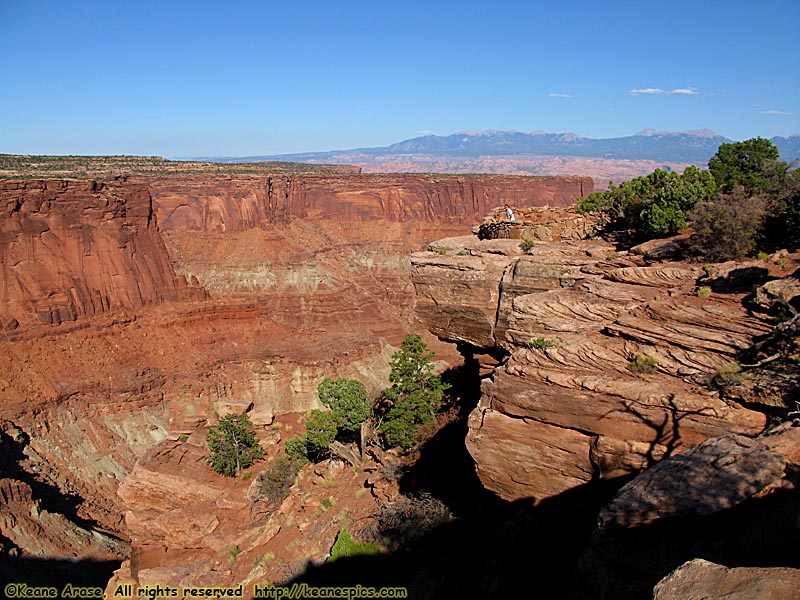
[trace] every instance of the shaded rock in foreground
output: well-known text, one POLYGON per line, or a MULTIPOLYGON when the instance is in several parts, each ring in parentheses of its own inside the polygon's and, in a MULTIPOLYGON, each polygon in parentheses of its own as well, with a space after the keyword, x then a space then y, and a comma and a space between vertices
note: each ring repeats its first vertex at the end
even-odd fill
POLYGON ((624 486, 600 514, 598 527, 580 561, 577 574, 584 591, 583 597, 607 600, 620 598, 641 599, 649 598, 654 585, 668 573, 690 559, 699 558, 735 567, 783 567, 800 568, 796 549, 800 543, 800 495, 797 488, 800 463, 800 422, 782 424, 754 440, 733 436, 712 439, 660 463, 624 486))
POLYGON ((619 493, 599 515, 600 528, 632 527, 658 519, 694 515, 709 515, 732 507, 751 497, 782 477, 787 463, 786 458, 778 452, 772 452, 764 442, 736 435, 711 439, 655 465, 621 489, 619 493))
POLYGON ((787 568, 761 568, 749 567, 730 568, 701 559, 694 559, 684 564, 658 583, 654 591, 654 600, 711 600, 727 598, 734 598, 738 600, 800 600, 800 570, 787 568))

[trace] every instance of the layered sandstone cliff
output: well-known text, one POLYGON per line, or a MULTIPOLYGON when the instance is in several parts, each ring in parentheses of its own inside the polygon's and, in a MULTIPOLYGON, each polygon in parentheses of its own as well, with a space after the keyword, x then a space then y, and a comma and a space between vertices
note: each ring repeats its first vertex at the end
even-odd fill
MULTIPOLYGON (((441 240, 412 258, 413 279, 417 295, 417 315, 437 337, 459 343, 463 351, 478 355, 490 368, 502 354, 508 357, 483 384, 480 402, 470 417, 467 444, 483 484, 505 499, 547 498, 588 482, 636 473, 677 452, 711 437, 727 434, 758 435, 768 422, 764 413, 724 399, 706 384, 712 374, 772 327, 766 315, 751 312, 742 304, 744 293, 696 293, 705 270, 687 263, 647 262, 640 253, 620 252, 604 241, 536 242, 524 253, 518 240, 461 237, 441 240), (631 364, 637 358, 652 360, 652 373, 631 364)), ((773 268, 776 277, 789 275, 793 263, 773 268)), ((727 279, 733 282, 737 274, 734 267, 727 279)), ((554 228, 568 226, 562 219, 554 228)))
POLYGON ((191 299, 186 282, 175 273, 158 230, 148 188, 145 184, 43 180, 0 181, 0 323, 8 330, 35 324, 55 324, 126 309, 135 310, 164 300, 191 299))

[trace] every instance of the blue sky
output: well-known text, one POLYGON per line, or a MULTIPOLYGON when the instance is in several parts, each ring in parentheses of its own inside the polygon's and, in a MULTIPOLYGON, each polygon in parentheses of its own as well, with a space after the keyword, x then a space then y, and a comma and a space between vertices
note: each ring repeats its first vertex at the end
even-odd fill
POLYGON ((733 140, 800 133, 800 4, 797 0, 589 1, 395 2, 381 1, 178 1, 0 0, 0 152, 42 154, 156 154, 164 156, 234 156, 315 151, 384 145, 423 134, 492 129, 567 132, 595 138, 630 135, 644 128, 675 131, 709 128, 733 140))

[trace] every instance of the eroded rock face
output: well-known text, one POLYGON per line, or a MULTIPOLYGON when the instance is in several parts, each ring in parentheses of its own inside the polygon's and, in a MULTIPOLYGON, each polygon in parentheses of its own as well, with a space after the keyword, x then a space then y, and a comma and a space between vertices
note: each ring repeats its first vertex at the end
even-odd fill
POLYGON ((758 435, 767 423, 764 414, 724 401, 706 386, 707 377, 752 343, 753 337, 771 330, 766 318, 749 313, 741 304, 741 295, 725 294, 697 297, 697 280, 705 275, 701 268, 683 263, 646 264, 639 254, 617 253, 610 245, 600 241, 538 242, 524 254, 517 239, 480 240, 465 238, 448 238, 430 246, 431 251, 413 254, 412 263, 418 317, 440 338, 508 355, 508 359, 482 387, 482 398, 470 418, 467 444, 484 485, 506 499, 545 498, 594 479, 609 479, 637 472, 678 451, 713 437, 731 433, 748 436, 758 435), (652 372, 639 372, 630 362, 638 355, 654 360, 652 372))
MULTIPOLYGON (((331 177, 209 177, 101 181, 2 181, 0 188, 0 414, 20 436, 11 453, 0 455, 11 514, 0 522, 0 534, 25 555, 38 551, 29 544, 37 522, 53 529, 43 539, 57 540, 61 526, 77 518, 134 543, 134 564, 142 544, 160 544, 174 519, 177 532, 170 549, 177 551, 203 537, 192 526, 200 524, 209 544, 236 544, 214 522, 218 503, 242 506, 211 484, 206 490, 216 496, 186 500, 209 509, 190 517, 173 512, 159 520, 149 512, 183 496, 164 498, 163 491, 178 488, 188 494, 194 489, 172 461, 201 462, 204 437, 191 438, 228 411, 247 410, 261 432, 282 414, 317 406, 317 385, 325 376, 358 377, 373 393, 387 384, 390 356, 408 331, 421 330, 413 315, 408 253, 441 236, 467 234, 486 211, 509 200, 519 205, 568 204, 591 190, 591 181, 580 178, 349 176, 331 177), (75 515, 63 513, 26 482, 37 480, 55 493, 70 494, 78 508, 75 515), (27 509, 58 516, 27 523, 17 536, 8 534, 27 509), (193 439, 194 454, 179 444, 179 436, 193 439)), ((430 336, 426 340, 447 363, 460 361, 454 349, 430 336)), ((161 577, 159 553, 143 549, 154 581, 161 577)), ((94 556, 92 548, 75 542, 76 556, 94 556)))
POLYGON ((186 282, 175 273, 157 229, 148 187, 144 184, 65 181, 23 181, 0 181, 0 321, 7 331, 34 324, 57 324, 122 310, 134 310, 165 300, 202 298, 202 290, 188 288, 186 282))

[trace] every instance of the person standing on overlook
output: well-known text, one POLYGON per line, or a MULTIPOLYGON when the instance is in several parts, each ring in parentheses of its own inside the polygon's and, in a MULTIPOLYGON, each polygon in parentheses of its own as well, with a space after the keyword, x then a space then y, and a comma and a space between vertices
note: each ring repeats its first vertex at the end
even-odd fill
POLYGON ((514 222, 515 220, 514 214, 511 208, 506 204, 507 205, 504 205, 506 216, 506 217, 510 222, 514 222))

